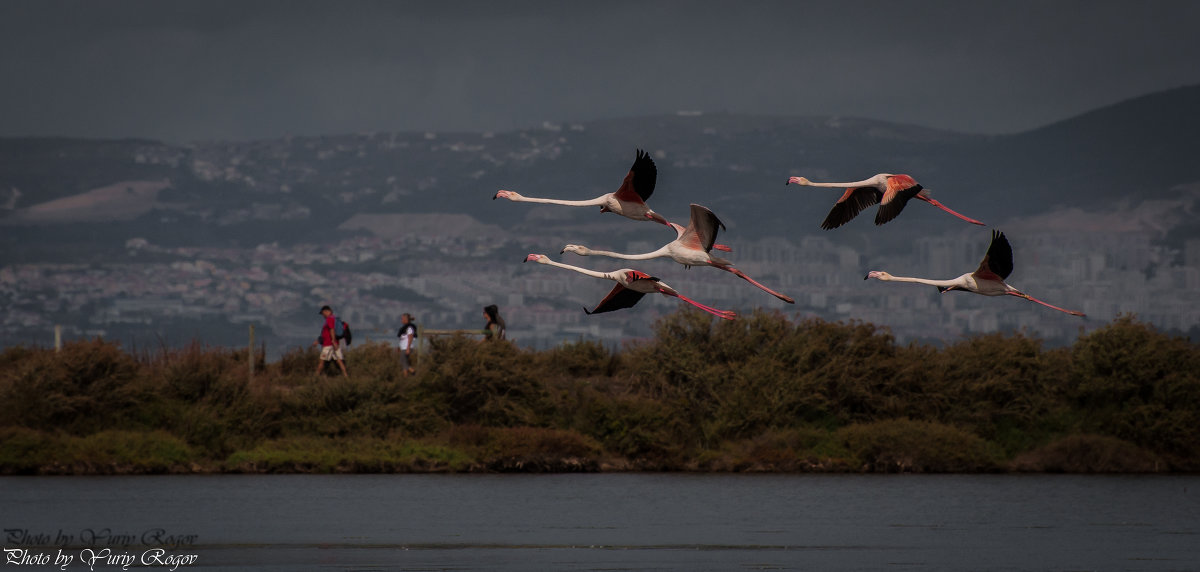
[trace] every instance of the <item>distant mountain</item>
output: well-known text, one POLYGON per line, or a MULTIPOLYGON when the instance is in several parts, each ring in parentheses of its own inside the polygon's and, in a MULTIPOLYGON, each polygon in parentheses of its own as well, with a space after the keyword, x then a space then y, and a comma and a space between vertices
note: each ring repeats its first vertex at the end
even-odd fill
POLYGON ((961 168, 951 170, 954 177, 967 182, 973 173, 990 179, 988 189, 1005 200, 987 202, 981 206, 1003 208, 1006 202, 1017 210, 1013 214, 1023 214, 1054 206, 1101 206, 1114 199, 1166 198, 1177 185, 1200 181, 1195 158, 1200 140, 1200 86, 1188 86, 1131 99, 1021 134, 998 137, 984 146, 980 155, 962 157, 961 168))
MULTIPOLYGON (((582 199, 615 190, 639 146, 653 152, 660 171, 652 206, 670 218, 683 221, 690 201, 708 205, 735 231, 749 237, 822 233, 816 227, 838 195, 835 190, 783 187, 788 175, 804 175, 815 180, 853 180, 881 172, 911 173, 951 208, 990 223, 1062 206, 1105 207, 1115 200, 1171 197, 1175 186, 1198 181, 1192 154, 1200 145, 1200 86, 1189 86, 1125 101, 1025 133, 1002 136, 970 135, 864 119, 828 117, 782 117, 691 113, 561 124, 504 133, 381 133, 236 142, 203 142, 179 147, 149 140, 0 139, 0 209, 0 223, 10 227, 11 240, 36 238, 43 252, 56 240, 93 243, 108 232, 169 242, 253 245, 262 242, 311 240, 314 221, 334 228, 360 213, 463 213, 518 233, 567 232, 602 220, 589 209, 548 209, 488 201, 497 188, 511 188, 527 195, 582 199), (71 228, 53 224, 47 205, 84 204, 85 195, 118 183, 169 181, 169 186, 141 208, 124 208, 121 213, 147 212, 129 222, 68 218, 71 228), (12 228, 14 221, 40 221, 43 226, 12 228)), ((958 223, 923 205, 915 205, 888 229, 903 238, 934 221, 947 227, 958 223)), ((866 215, 830 236, 852 242, 875 230, 866 215)))
MULTIPOLYGON (((634 311, 584 318, 580 305, 594 305, 608 287, 568 273, 540 271, 518 263, 531 251, 556 255, 566 242, 632 253, 656 248, 675 236, 658 224, 632 222, 598 210, 491 200, 498 188, 533 196, 586 200, 617 189, 640 147, 652 154, 660 173, 650 204, 670 220, 686 223, 689 203, 708 205, 729 228, 719 239, 734 248, 730 256, 746 273, 797 298, 791 307, 735 280, 654 260, 643 267, 707 303, 744 312, 757 308, 879 322, 906 339, 948 339, 956 335, 1028 328, 1060 342, 1078 334, 1080 324, 1041 311, 970 297, 936 297, 861 281, 865 269, 885 269, 945 278, 976 266, 990 233, 918 202, 886 226, 875 227, 873 209, 833 232, 818 227, 841 191, 783 185, 791 174, 826 182, 857 180, 882 172, 910 173, 948 207, 1007 231, 1018 257, 1017 284, 1102 320, 1137 311, 1162 327, 1188 332, 1200 325, 1192 294, 1200 284, 1199 180, 1191 153, 1200 147, 1200 85, 1136 98, 1029 132, 999 136, 965 134, 865 119, 685 113, 562 124, 501 133, 376 133, 177 145, 145 140, 0 139, 0 346, 49 339, 56 324, 71 338, 98 335, 152 345, 167 340, 243 344, 248 322, 278 351, 312 342, 314 307, 332 302, 366 339, 388 340, 402 312, 417 312, 427 328, 478 327, 479 307, 495 302, 505 308, 513 336, 536 346, 587 338, 611 343, 647 335, 654 317, 674 308, 672 300, 646 300, 634 311)), ((569 262, 607 270, 619 267, 612 260, 564 255, 569 262)))

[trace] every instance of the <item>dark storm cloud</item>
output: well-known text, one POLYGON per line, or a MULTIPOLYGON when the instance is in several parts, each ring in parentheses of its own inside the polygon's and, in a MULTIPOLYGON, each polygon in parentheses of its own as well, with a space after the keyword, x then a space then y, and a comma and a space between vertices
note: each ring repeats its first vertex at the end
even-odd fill
POLYGON ((1200 2, 601 2, 25 2, 0 3, 0 135, 145 136, 178 140, 386 130, 501 130, 551 120, 572 120, 695 109, 758 113, 858 115, 969 131, 1006 132, 1021 130, 1144 93, 1200 81, 1193 27, 1200 19, 1200 2))

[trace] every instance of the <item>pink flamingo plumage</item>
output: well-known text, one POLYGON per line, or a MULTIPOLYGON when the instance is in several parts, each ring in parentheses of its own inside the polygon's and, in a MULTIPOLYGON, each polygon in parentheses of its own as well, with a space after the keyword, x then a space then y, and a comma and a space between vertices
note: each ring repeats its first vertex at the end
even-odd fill
POLYGON ((505 198, 511 201, 562 205, 569 206, 601 206, 601 212, 612 212, 636 220, 651 220, 666 225, 670 224, 667 220, 647 206, 645 202, 652 194, 656 185, 657 169, 649 154, 638 148, 634 163, 617 192, 607 193, 591 200, 566 200, 525 197, 513 191, 500 189, 492 198, 505 198))
POLYGON ((732 273, 768 293, 788 303, 794 303, 793 299, 766 287, 732 266, 732 262, 711 255, 711 250, 719 246, 714 244, 718 230, 726 227, 707 207, 691 203, 689 224, 686 228, 674 223, 670 224, 677 232, 677 239, 654 251, 641 254, 627 254, 591 249, 583 245, 568 244, 563 248, 562 253, 571 252, 584 256, 595 255, 631 260, 643 260, 662 257, 667 257, 687 267, 696 266, 709 266, 732 273))
POLYGON ((911 282, 936 286, 940 293, 956 290, 966 291, 989 296, 1013 295, 1062 312, 1077 316, 1086 316, 1081 312, 1064 309, 1044 302, 1024 293, 1004 282, 1014 268, 1012 248, 1004 234, 993 229, 992 239, 987 252, 976 271, 951 280, 934 280, 893 276, 883 271, 871 271, 863 279, 874 278, 883 281, 911 282))
POLYGON ((737 315, 733 311, 720 310, 701 304, 682 295, 657 278, 636 270, 628 269, 621 269, 610 272, 599 272, 552 261, 545 254, 529 254, 524 261, 549 265, 574 271, 589 276, 611 280, 617 283, 607 296, 592 310, 584 310, 588 314, 604 313, 634 306, 645 294, 656 293, 677 298, 708 313, 723 319, 735 319, 737 315))
POLYGON ((864 209, 877 203, 881 204, 875 219, 875 225, 881 225, 894 219, 903 209, 909 200, 915 198, 926 202, 965 221, 982 226, 982 222, 965 216, 950 209, 931 197, 929 191, 925 189, 909 175, 880 173, 866 180, 846 183, 815 183, 804 177, 790 177, 786 184, 820 187, 846 187, 846 191, 838 201, 822 223, 821 228, 828 230, 840 227, 854 218, 864 209))

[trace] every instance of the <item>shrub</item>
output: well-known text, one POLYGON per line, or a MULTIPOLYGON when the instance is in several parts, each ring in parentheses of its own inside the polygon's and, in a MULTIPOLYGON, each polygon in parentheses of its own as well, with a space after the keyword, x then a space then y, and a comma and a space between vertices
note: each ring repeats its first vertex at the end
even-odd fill
POLYGON ((225 469, 234 472, 292 473, 297 472, 340 473, 434 471, 459 471, 469 469, 471 464, 470 458, 459 452, 444 447, 417 442, 402 442, 372 438, 354 438, 336 439, 312 437, 295 437, 264 442, 250 449, 234 452, 222 463, 225 469))
POLYGON ((114 344, 93 340, 65 344, 61 352, 48 349, 11 349, 5 351, 5 361, 16 363, 0 372, 0 412, 9 423, 36 429, 65 430, 79 433, 123 422, 123 415, 146 400, 147 387, 133 383, 138 371, 138 362, 114 344))
POLYGON ((59 461, 56 455, 60 448, 57 438, 43 432, 21 427, 0 428, 0 474, 35 474, 44 466, 53 464, 59 461))
POLYGON ((448 421, 458 424, 480 424, 494 426, 524 426, 541 424, 551 414, 552 404, 546 385, 539 381, 539 373, 529 352, 521 351, 509 342, 477 342, 460 337, 432 341, 432 354, 428 360, 428 369, 422 373, 418 383, 419 392, 425 393, 443 408, 443 415, 448 421))
MULTIPOLYGON (((207 348, 194 343, 183 349, 169 352, 159 360, 150 375, 165 387, 167 395, 188 401, 198 401, 207 396, 220 381, 223 375, 235 366, 233 352, 222 348, 207 348)), ((243 359, 237 372, 247 375, 246 363, 243 359)))
POLYGON ((527 427, 495 428, 479 426, 459 426, 451 429, 448 437, 450 446, 470 451, 488 470, 534 472, 595 470, 598 466, 598 458, 601 448, 595 441, 572 431, 527 427))
POLYGON ((0 429, 0 473, 10 474, 57 473, 70 474, 157 473, 190 471, 190 465, 197 458, 193 450, 179 439, 163 431, 138 432, 109 430, 82 437, 50 434, 23 428, 0 429))
POLYGON ((1140 473, 1164 471, 1169 467, 1159 457, 1129 442, 1107 436, 1089 435, 1071 435, 1055 441, 1038 449, 1021 454, 1011 464, 1011 469, 1019 471, 1082 473, 1140 473))
POLYGON ((954 427, 931 422, 898 419, 862 424, 854 424, 837 430, 836 437, 849 453, 862 464, 863 470, 873 472, 977 472, 997 469, 1000 452, 978 436, 954 427))
POLYGON ((718 451, 706 451, 698 455, 693 467, 704 470, 751 472, 848 470, 843 458, 847 453, 832 443, 832 433, 824 429, 802 428, 769 430, 753 438, 727 442, 718 451))

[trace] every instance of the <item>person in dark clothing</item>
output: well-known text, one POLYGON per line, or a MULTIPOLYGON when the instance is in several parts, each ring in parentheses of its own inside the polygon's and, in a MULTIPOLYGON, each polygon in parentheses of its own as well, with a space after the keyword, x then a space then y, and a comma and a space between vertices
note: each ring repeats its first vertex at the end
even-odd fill
POLYGON ((484 327, 486 334, 486 339, 491 340, 505 340, 505 322, 498 312, 498 308, 495 304, 486 306, 483 310, 484 316, 487 321, 484 327))

